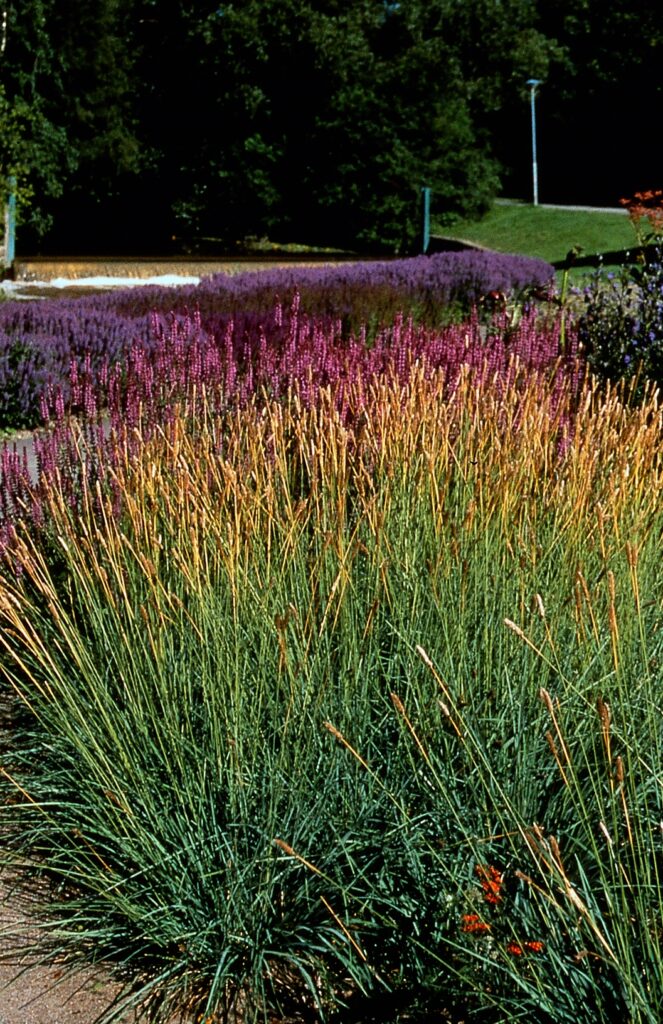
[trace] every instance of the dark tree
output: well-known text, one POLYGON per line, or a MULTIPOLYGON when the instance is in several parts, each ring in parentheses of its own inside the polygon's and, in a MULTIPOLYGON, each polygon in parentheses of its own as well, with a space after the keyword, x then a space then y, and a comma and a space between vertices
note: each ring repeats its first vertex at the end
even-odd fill
POLYGON ((280 239, 402 251, 412 248, 420 230, 421 186, 433 188, 439 212, 469 213, 485 207, 498 184, 485 140, 478 140, 461 71, 450 35, 444 32, 444 2, 388 4, 369 0, 346 4, 306 0, 248 0, 243 4, 200 5, 160 17, 150 3, 144 5, 143 79, 147 81, 151 31, 160 38, 159 63, 149 69, 150 78, 140 115, 169 193, 172 233, 215 237, 231 242, 247 235, 269 235, 280 239))
POLYGON ((546 152, 554 175, 548 184, 550 194, 562 200, 615 205, 621 196, 660 185, 660 126, 663 119, 663 10, 658 0, 614 0, 607 6, 599 0, 554 0, 540 4, 542 29, 557 36, 568 55, 567 63, 556 67, 546 87, 545 110, 546 152))
POLYGON ((3 138, 0 170, 3 176, 17 173, 24 202, 20 211, 24 223, 38 231, 45 231, 53 221, 48 209, 49 201, 62 193, 64 180, 74 162, 67 143, 67 134, 62 120, 53 114, 48 101, 48 91, 56 71, 54 48, 49 28, 54 0, 14 0, 3 5, 1 125, 3 138))
POLYGON ((182 0, 175 5, 153 0, 9 0, 0 115, 5 130, 2 163, 24 168, 24 199, 33 191, 27 239, 51 249, 161 251, 170 246, 233 246, 249 236, 403 253, 420 245, 422 186, 432 189, 434 215, 441 220, 481 213, 498 191, 525 198, 531 194, 528 78, 542 79, 537 102, 541 200, 613 203, 623 194, 658 185, 656 131, 663 112, 659 70, 663 32, 656 0, 617 0, 607 8, 598 0, 182 0))
POLYGON ((132 108, 134 91, 132 43, 128 22, 132 0, 70 0, 65 4, 50 0, 15 0, 7 5, 7 28, 3 67, 6 99, 21 127, 20 158, 29 169, 28 179, 33 201, 26 212, 23 236, 35 244, 55 227, 57 236, 84 238, 86 226, 96 224, 95 231, 112 225, 125 180, 141 167, 141 155, 132 108))

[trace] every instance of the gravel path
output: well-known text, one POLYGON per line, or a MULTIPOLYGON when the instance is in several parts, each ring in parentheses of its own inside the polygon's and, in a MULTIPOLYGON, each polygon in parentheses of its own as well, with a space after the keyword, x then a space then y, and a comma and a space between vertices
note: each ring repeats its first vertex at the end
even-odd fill
MULTIPOLYGON (((629 214, 625 207, 601 207, 582 205, 567 205, 559 204, 539 203, 537 205, 544 209, 596 213, 611 213, 620 214, 625 216, 629 214)), ((529 202, 524 200, 496 199, 494 205, 501 206, 514 206, 533 205, 529 202)))
MULTIPOLYGON (((120 986, 112 980, 108 972, 87 968, 74 975, 68 974, 58 965, 47 966, 36 961, 30 948, 39 937, 40 930, 28 898, 20 898, 12 887, 9 867, 0 876, 0 1024, 93 1024, 120 992, 120 986)), ((11 713, 0 691, 0 763, 4 762, 11 723, 11 713)), ((130 1014, 122 1018, 122 1024, 134 1024, 136 1015, 130 1014)))
MULTIPOLYGON (((0 1024, 92 1024, 110 1005, 120 989, 107 975, 87 968, 74 976, 65 974, 61 968, 32 963, 22 951, 16 937, 8 938, 6 932, 18 926, 25 926, 26 936, 35 934, 35 928, 6 896, 0 904, 0 943, 3 953, 3 960, 0 964, 0 1024), (7 952, 11 952, 11 959, 4 961, 7 952)), ((133 1014, 122 1018, 123 1024, 133 1024, 136 1018, 133 1014)))

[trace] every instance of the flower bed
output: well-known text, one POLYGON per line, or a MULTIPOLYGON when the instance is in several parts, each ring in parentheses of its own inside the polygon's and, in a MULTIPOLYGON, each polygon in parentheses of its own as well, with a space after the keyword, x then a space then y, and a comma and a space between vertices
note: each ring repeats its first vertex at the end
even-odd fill
POLYGON ((55 883, 43 913, 50 923, 40 956, 104 959, 126 982, 121 1008, 138 1007, 154 1022, 180 1011, 186 1020, 366 1018, 396 1002, 411 1018, 443 1009, 464 1019, 560 1022, 655 1021, 661 1001, 661 733, 663 421, 655 396, 634 407, 588 378, 570 332, 536 311, 438 327, 400 314, 367 335, 306 308, 304 287, 294 298, 211 332, 202 313, 153 320, 152 333, 107 369, 84 359, 51 396, 55 425, 41 440, 41 479, 32 484, 6 453, 3 480, 5 558, 0 579, 3 671, 22 708, 0 775, 5 849, 26 868, 37 867, 55 883))
POLYGON ((270 315, 278 298, 288 308, 296 290, 301 296, 302 313, 319 320, 339 322, 346 336, 365 327, 372 333, 393 321, 397 313, 405 308, 420 322, 436 325, 449 318, 450 305, 469 313, 472 304, 488 293, 550 286, 553 269, 543 261, 494 253, 454 253, 408 260, 314 269, 289 268, 231 276, 215 275, 198 285, 178 288, 145 287, 70 300, 60 299, 38 303, 4 302, 0 307, 0 427, 34 426, 40 422, 41 399, 48 389, 67 382, 72 361, 81 367, 87 358, 95 372, 126 359, 129 349, 137 343, 148 347, 154 337, 153 322, 156 315, 163 323, 171 312, 181 315, 200 313, 203 330, 223 340, 231 323, 236 336, 255 337, 261 325, 268 333, 274 325, 270 315))

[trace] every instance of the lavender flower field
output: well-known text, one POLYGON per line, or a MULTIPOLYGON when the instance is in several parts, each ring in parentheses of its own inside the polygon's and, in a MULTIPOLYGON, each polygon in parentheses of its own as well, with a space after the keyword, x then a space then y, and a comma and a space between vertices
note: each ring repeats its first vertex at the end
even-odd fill
MULTIPOLYGON (((571 378, 577 391, 584 372, 572 339, 561 357, 560 322, 543 323, 534 302, 525 307, 516 325, 502 309, 480 323, 475 304, 489 286, 511 286, 514 295, 549 285, 550 268, 541 261, 461 253, 454 256, 337 268, 248 274, 229 279, 217 274, 198 287, 133 289, 124 293, 25 305, 16 302, 4 310, 7 335, 15 338, 19 330, 25 357, 21 367, 12 371, 13 400, 5 411, 12 423, 33 422, 38 407, 40 422, 52 426, 34 439, 39 475, 43 484, 57 476, 68 484, 72 504, 84 470, 88 485, 111 464, 119 436, 125 444, 142 443, 174 415, 178 402, 204 399, 205 409, 219 415, 256 401, 282 400, 294 390, 304 407, 314 405, 321 390, 332 388, 343 420, 363 415, 363 398, 350 409, 350 396, 358 382, 390 378, 405 387, 414 367, 423 367, 427 376, 443 371, 447 396, 453 394, 463 371, 509 389, 516 378, 515 362, 540 376, 541 385, 555 402, 571 378), (439 328, 430 325, 436 303, 444 309, 462 293, 471 314, 466 320, 439 328), (393 319, 374 319, 371 333, 359 313, 370 308, 371 301, 393 319), (114 432, 111 439, 99 425, 101 416, 114 432), (80 428, 87 456, 82 470, 80 428), (140 442, 126 440, 140 426, 140 442), (336 301, 344 316, 332 316, 336 301), (358 322, 357 334, 347 325, 358 322), (442 294, 441 304, 431 296, 442 294)), ((32 488, 29 471, 10 444, 5 444, 0 465, 3 477, 0 510, 3 525, 9 529, 32 488)), ((565 421, 560 428, 560 445, 565 444, 572 425, 565 421)))
POLYGON ((9 443, 1 456, 0 669, 15 725, 0 767, 4 870, 34 907, 34 875, 49 883, 40 912, 47 925, 35 953, 44 962, 105 964, 122 985, 122 995, 101 1019, 107 1024, 129 1011, 147 1022, 482 1021, 528 1020, 541 1024, 655 1024, 663 998, 662 797, 663 559, 663 417, 655 387, 644 383, 640 396, 592 376, 572 321, 550 300, 550 268, 530 261, 464 255, 216 280, 174 293, 156 289, 0 311, 7 352, 24 367, 21 388, 6 374, 7 419, 41 417, 36 481, 9 443))
POLYGON ((82 369, 85 360, 97 375, 126 359, 133 345, 149 349, 158 335, 159 327, 175 316, 200 315, 202 329, 226 345, 229 330, 234 346, 251 345, 261 329, 269 333, 280 327, 271 314, 277 302, 288 308, 296 290, 301 296, 302 312, 318 321, 330 321, 346 335, 367 326, 372 332, 390 323, 404 307, 419 321, 433 326, 449 320, 450 310, 469 312, 471 305, 490 293, 547 289, 554 273, 544 261, 495 253, 466 252, 382 263, 355 264, 338 268, 289 269, 241 274, 231 278, 216 274, 197 285, 172 289, 153 286, 71 300, 59 299, 38 303, 7 302, 0 305, 0 427, 36 426, 41 422, 41 398, 51 389, 66 385, 72 361, 82 369))

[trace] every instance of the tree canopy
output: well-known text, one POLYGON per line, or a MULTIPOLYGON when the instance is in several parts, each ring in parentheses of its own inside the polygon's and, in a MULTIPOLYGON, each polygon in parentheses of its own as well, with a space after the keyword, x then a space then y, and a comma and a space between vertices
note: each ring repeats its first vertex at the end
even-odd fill
POLYGON ((661 113, 660 65, 663 25, 657 0, 617 0, 607 9, 595 0, 190 0, 168 6, 152 0, 5 0, 0 172, 20 174, 24 191, 24 234, 32 247, 146 250, 210 239, 225 247, 250 236, 348 247, 360 251, 411 252, 421 236, 421 187, 432 189, 434 214, 442 219, 481 213, 500 189, 524 198, 529 196, 530 142, 527 78, 542 79, 538 102, 540 184, 543 200, 616 204, 621 194, 656 185, 654 133, 661 113))

